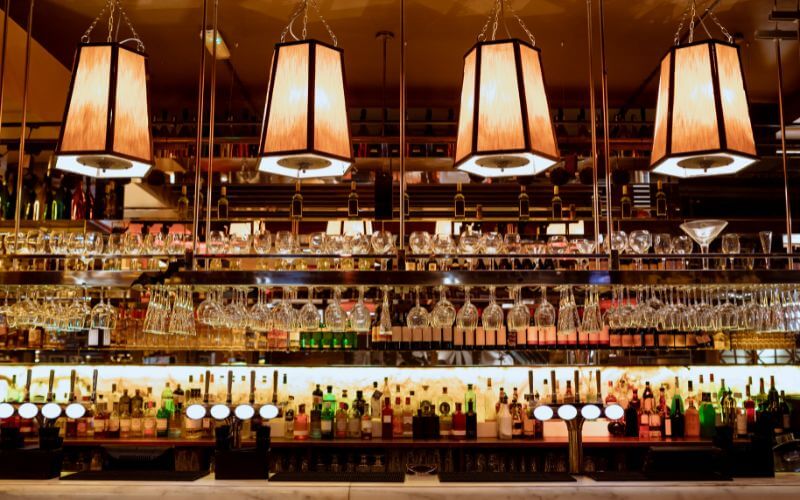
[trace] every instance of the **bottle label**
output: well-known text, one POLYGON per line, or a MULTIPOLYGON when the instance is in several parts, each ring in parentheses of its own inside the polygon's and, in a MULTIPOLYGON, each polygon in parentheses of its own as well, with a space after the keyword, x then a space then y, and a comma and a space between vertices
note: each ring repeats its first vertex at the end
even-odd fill
POLYGON ((110 432, 116 432, 120 430, 120 419, 118 418, 113 417, 108 420, 107 426, 107 430, 110 432))
POLYGON ((136 432, 140 432, 142 429, 142 419, 138 418, 135 418, 131 420, 131 431, 136 432))
POLYGON ((321 428, 322 432, 330 432, 332 429, 332 422, 329 420, 322 420, 321 423, 321 428))
POLYGON ((185 421, 185 426, 187 430, 197 430, 202 428, 202 420, 198 419, 193 419, 187 418, 185 421))
POLYGON ((166 431, 168 426, 168 419, 164 418, 158 418, 156 422, 156 429, 159 431, 166 431))
POLYGON ((383 423, 387 423, 388 424, 392 423, 392 416, 390 415, 384 415, 383 418, 383 423))
POLYGON ((131 420, 129 419, 120 419, 119 424, 119 428, 121 432, 129 432, 131 429, 131 420))
POLYGON ((106 428, 106 420, 104 419, 94 419, 93 422, 93 428, 95 432, 104 432, 106 428))
POLYGON ((154 429, 156 424, 155 420, 151 418, 148 418, 144 420, 143 427, 145 431, 148 431, 154 429))

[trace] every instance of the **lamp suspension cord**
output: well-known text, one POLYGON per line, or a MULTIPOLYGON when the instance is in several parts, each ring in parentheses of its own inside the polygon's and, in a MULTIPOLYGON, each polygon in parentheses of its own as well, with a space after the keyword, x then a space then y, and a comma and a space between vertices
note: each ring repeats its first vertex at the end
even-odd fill
MULTIPOLYGON (((689 30, 688 43, 694 42, 694 33, 697 19, 709 38, 713 38, 708 28, 705 24, 702 16, 697 16, 697 11, 696 0, 689 0, 688 4, 682 15, 681 20, 674 35, 673 42, 675 46, 680 46, 680 36, 688 16, 689 20, 689 30)), ((733 37, 727 29, 722 24, 713 12, 711 5, 705 9, 704 13, 711 17, 717 27, 718 27, 728 43, 733 43, 733 37)))
POLYGON ((108 10, 108 32, 106 41, 109 43, 117 41, 117 36, 119 29, 119 20, 117 20, 117 31, 115 34, 114 27, 115 20, 114 15, 115 10, 118 11, 118 15, 122 19, 129 30, 132 36, 117 43, 124 44, 128 42, 135 42, 139 52, 145 52, 145 46, 129 19, 127 14, 119 0, 107 0, 104 6, 81 37, 81 43, 91 43, 91 33, 108 10))
POLYGON ((293 40, 297 41, 302 40, 306 40, 307 36, 308 15, 309 7, 313 8, 325 28, 333 43, 333 47, 338 47, 338 39, 327 21, 322 14, 318 4, 317 0, 300 0, 290 15, 288 23, 281 33, 280 42, 285 43, 287 34, 291 36, 293 40), (303 18, 302 23, 302 30, 299 38, 294 31, 294 22, 302 15, 303 18))
POLYGON ((531 44, 535 47, 536 43, 535 37, 525 23, 507 0, 496 0, 492 7, 482 28, 477 37, 477 42, 483 42, 487 40, 487 32, 490 24, 492 25, 491 40, 495 40, 499 23, 502 21, 504 29, 508 38, 512 38, 511 34, 506 22, 505 9, 507 8, 513 18, 518 22, 520 26, 526 34, 531 44))

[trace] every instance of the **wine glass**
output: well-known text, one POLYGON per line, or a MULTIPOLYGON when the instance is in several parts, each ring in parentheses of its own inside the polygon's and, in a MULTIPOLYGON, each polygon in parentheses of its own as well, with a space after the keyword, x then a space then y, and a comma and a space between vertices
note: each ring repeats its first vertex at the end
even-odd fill
POLYGON ((513 289, 510 289, 510 293, 514 296, 514 304, 507 314, 507 324, 510 332, 518 332, 525 331, 528 327, 530 323, 530 312, 527 306, 522 303, 522 290, 519 286, 513 289))
POLYGON ((289 298, 289 292, 287 288, 283 288, 281 301, 273 308, 273 328, 280 332, 288 332, 293 328, 295 314, 289 298))
MULTIPOLYGON (((630 233, 628 244, 629 248, 636 254, 646 254, 652 245, 652 236, 650 232, 646 230, 635 230, 630 233)), ((642 260, 641 256, 636 258, 637 269, 642 270, 642 260)))
POLYGON ((458 311, 456 318, 456 323, 458 327, 467 330, 473 330, 477 327, 479 314, 477 307, 470 302, 470 288, 465 286, 465 300, 462 306, 458 311))
POLYGON ((333 295, 333 299, 330 304, 326 307, 324 314, 325 322, 326 327, 332 331, 341 332, 345 330, 347 319, 347 314, 343 309, 340 302, 341 298, 341 288, 335 286, 333 295))
MULTIPOLYGON (((724 230, 728 223, 722 220, 693 220, 680 225, 680 228, 701 247, 701 253, 705 254, 708 253, 708 248, 711 242, 724 230)), ((708 269, 708 259, 703 257, 703 269, 708 269)))
POLYGON ((536 326, 539 331, 539 338, 544 340, 544 345, 555 345, 556 341, 556 327, 555 329, 556 313, 555 309, 547 300, 547 289, 543 285, 541 302, 535 311, 534 316, 536 326))
MULTIPOLYGON (((577 253, 585 255, 591 254, 595 248, 595 244, 593 240, 585 238, 579 238, 572 241, 577 251, 577 253)), ((582 267, 589 268, 589 259, 581 259, 580 263, 582 267)))
POLYGON ((300 310, 298 319, 301 331, 313 331, 318 329, 320 316, 317 308, 313 303, 313 288, 308 286, 307 300, 300 310))
POLYGON ((430 235, 427 231, 413 231, 409 237, 409 245, 413 254, 429 254, 431 250, 432 242, 430 235))
POLYGON ((502 235, 495 231, 491 231, 482 234, 480 241, 480 243, 483 253, 490 254, 497 254, 503 252, 503 243, 504 239, 502 235))
POLYGON ((568 345, 573 345, 577 344, 577 328, 579 324, 579 320, 577 308, 571 287, 567 286, 561 288, 557 326, 557 337, 563 340, 559 343, 564 343, 568 345))
POLYGON ((569 242, 567 237, 563 235, 553 235, 548 238, 546 246, 547 253, 551 255, 558 255, 567 253, 569 246, 569 242))
POLYGON ((501 307, 496 303, 495 294, 495 287, 489 287, 490 295, 490 302, 484 310, 481 319, 481 324, 486 331, 495 331, 500 329, 504 323, 504 313, 501 307))
MULTIPOLYGON (((730 233, 723 235, 721 244, 723 253, 734 255, 740 253, 741 249, 740 239, 738 234, 734 233, 730 233)), ((730 263, 730 268, 734 270, 734 257, 729 257, 730 263)))
POLYGON ((211 231, 207 239, 206 246, 206 250, 208 254, 213 255, 217 255, 225 253, 226 243, 226 238, 224 232, 220 231, 211 231))
POLYGON ((293 252, 295 247, 295 238, 294 234, 290 231, 278 231, 276 234, 274 244, 276 252, 283 255, 289 254, 293 252))
POLYGON ((272 312, 270 309, 267 298, 268 296, 268 290, 263 288, 257 288, 257 299, 249 311, 249 326, 256 332, 268 332, 272 327, 272 312))
MULTIPOLYGON (((771 252, 772 244, 772 231, 762 231, 758 233, 763 254, 768 254, 771 252)), ((769 257, 765 257, 765 268, 768 269, 770 268, 770 261, 769 257)))
POLYGON ((440 296, 439 300, 432 310, 431 316, 431 322, 433 327, 447 328, 452 327, 456 317, 456 311, 454 305, 446 298, 446 288, 443 286, 440 287, 440 296))
POLYGON ((360 332, 369 331, 371 323, 371 314, 364 301, 365 287, 361 286, 358 290, 359 293, 357 302, 350 311, 349 316, 351 326, 355 331, 360 332))
POLYGON ((384 230, 373 232, 373 233, 370 239, 373 250, 376 254, 385 254, 390 252, 393 242, 393 237, 391 232, 384 230))
POLYGON ((308 245, 310 250, 312 254, 320 254, 325 253, 327 236, 325 232, 313 232, 309 237, 308 245))
MULTIPOLYGON (((670 234, 666 233, 656 233, 653 238, 653 245, 655 253, 664 255, 671 254, 673 250, 673 242, 670 234)), ((666 257, 662 257, 662 262, 665 269, 667 268, 667 261, 666 257)))
POLYGON ((379 321, 379 333, 384 336, 391 335, 392 329, 392 321, 389 300, 389 287, 384 286, 382 289, 383 297, 379 321))
POLYGON ((407 315, 406 321, 409 328, 419 328, 428 326, 430 322, 430 317, 428 311, 420 305, 419 291, 419 287, 415 287, 415 306, 410 309, 407 315))

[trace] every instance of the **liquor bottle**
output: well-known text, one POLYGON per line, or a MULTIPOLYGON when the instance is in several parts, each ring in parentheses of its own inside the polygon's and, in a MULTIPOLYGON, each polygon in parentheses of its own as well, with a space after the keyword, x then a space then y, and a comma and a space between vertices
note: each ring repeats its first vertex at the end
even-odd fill
POLYGON ((632 212, 632 201, 628 193, 628 186, 623 184, 622 189, 622 196, 620 201, 621 213, 621 217, 625 219, 631 218, 632 212))
POLYGON ((356 181, 351 181, 351 187, 347 202, 347 210, 349 218, 359 218, 359 199, 358 194, 356 188, 356 181))
MULTIPOLYGON (((373 392, 371 398, 370 405, 371 417, 373 418, 380 419, 381 413, 381 402, 383 398, 383 394, 378 388, 378 382, 374 380, 373 385, 373 392)), ((388 378, 386 382, 388 386, 388 378)))
MULTIPOLYGON (((725 425, 732 428, 735 432, 737 413, 737 408, 738 406, 737 401, 730 390, 726 390, 722 395, 720 403, 721 416, 717 418, 717 425, 725 425)), ((721 381, 724 386, 724 379, 721 381)))
POLYGON ((608 383, 608 388, 605 400, 604 399, 604 404, 607 406, 617 403, 617 399, 614 394, 614 390, 613 381, 609 380, 608 383))
POLYGON ((106 424, 106 435, 107 437, 115 439, 120 437, 120 422, 119 407, 118 402, 113 402, 111 411, 108 414, 108 418, 106 424))
POLYGON ((744 407, 747 423, 747 432, 749 433, 754 431, 755 422, 756 414, 756 405, 755 401, 751 398, 751 386, 749 382, 745 387, 746 393, 745 391, 746 398, 743 403, 743 409, 744 407))
POLYGON ((393 410, 392 419, 392 426, 391 437, 396 438, 403 438, 403 424, 404 412, 403 401, 400 396, 396 396, 395 401, 395 405, 393 410))
POLYGON ((293 438, 296 440, 307 440, 309 437, 309 418, 305 411, 306 405, 301 403, 298 407, 298 411, 293 424, 293 438))
POLYGON ((457 182, 457 188, 456 193, 454 197, 454 219, 464 219, 466 210, 465 205, 465 198, 462 192, 462 184, 457 182))
MULTIPOLYGON (((202 424, 202 419, 192 419, 187 417, 183 419, 183 426, 182 435, 184 438, 192 440, 201 438, 203 433, 202 424)), ((187 391, 187 395, 186 404, 187 408, 192 405, 202 403, 201 389, 196 387, 192 387, 193 383, 193 377, 190 375, 189 382, 190 387, 187 391)))
POLYGON ((291 200, 290 209, 290 215, 292 219, 301 219, 303 215, 303 197, 301 193, 301 181, 297 180, 295 186, 295 192, 291 200))
MULTIPOLYGON (((321 420, 322 408, 321 404, 312 407, 310 414, 309 435, 311 439, 321 439, 322 437, 321 420)), ((295 426, 297 423, 297 418, 295 421, 295 426)))
POLYGON ((551 200, 552 219, 561 219, 563 216, 563 203, 561 198, 559 195, 559 186, 553 186, 553 195, 551 200))
POLYGON ((474 390, 473 384, 467 384, 467 390, 465 394, 464 408, 468 407, 469 403, 472 402, 473 408, 477 408, 477 396, 474 390))
MULTIPOLYGON (((734 430, 737 437, 746 437, 748 433, 747 411, 743 405, 735 407, 735 426, 734 430)), ((734 400, 739 401, 743 399, 741 393, 734 393, 734 400)))
POLYGON ((504 395, 501 399, 499 409, 497 413, 497 433, 498 439, 512 439, 513 427, 513 419, 508 406, 508 397, 504 395))
POLYGON ((639 412, 641 405, 638 396, 638 389, 634 387, 632 397, 626 409, 624 414, 626 429, 625 436, 630 437, 639 437, 639 412))
POLYGON ((361 394, 362 391, 357 391, 357 396, 348 412, 347 427, 347 438, 358 439, 361 437, 362 418, 363 414, 368 414, 367 406, 361 394))
POLYGON ((530 216, 530 203, 528 194, 526 192, 526 186, 522 185, 520 187, 520 192, 518 196, 518 212, 519 220, 528 220, 530 216))
POLYGON ((699 410, 700 436, 704 438, 713 438, 716 433, 716 411, 711 401, 711 396, 709 392, 703 392, 701 403, 699 410))
POLYGON ((533 395, 529 394, 525 395, 527 402, 522 412, 523 424, 523 437, 527 439, 531 439, 535 438, 536 425, 537 421, 533 412, 536 406, 536 402, 533 395))
POLYGON ((783 429, 783 423, 780 405, 780 397, 776 388, 775 388, 774 375, 770 375, 770 388, 767 394, 767 398, 764 407, 763 414, 763 418, 770 422, 775 433, 778 434, 782 433, 783 429))
POLYGON ((512 438, 518 439, 523 437, 523 420, 524 420, 523 416, 524 412, 521 404, 514 404, 511 406, 512 426, 512 438))
POLYGON ((347 404, 341 401, 337 410, 335 414, 335 429, 334 434, 336 438, 347 438, 348 422, 348 417, 347 404))
POLYGON ((84 186, 84 181, 82 178, 71 197, 70 216, 71 220, 84 220, 85 218, 87 207, 87 201, 85 197, 84 186))
POLYGON ((645 389, 642 395, 642 408, 643 412, 649 412, 653 410, 655 406, 655 402, 654 395, 651 389, 649 380, 645 385, 645 389))
MULTIPOLYGON (((413 437, 413 419, 415 411, 414 410, 415 406, 412 402, 412 396, 407 396, 405 399, 405 405, 403 406, 402 421, 402 437, 407 438, 413 437)), ((413 394, 413 391, 410 392, 413 394)))
POLYGON ((154 409, 154 405, 155 403, 148 398, 144 405, 144 409, 142 423, 142 437, 147 438, 152 438, 156 437, 156 428, 157 424, 156 419, 156 413, 154 409))
POLYGON ((385 397, 383 406, 381 412, 381 437, 384 439, 391 439, 393 436, 393 409, 392 409, 390 397, 385 397))
POLYGON ((683 437, 685 433, 685 426, 684 407, 683 400, 680 395, 679 382, 677 376, 675 379, 675 389, 674 389, 670 412, 671 431, 672 437, 683 437))
POLYGON ((285 437, 291 439, 294 435, 294 423, 296 420, 296 415, 294 403, 294 396, 289 395, 283 407, 284 430, 285 437))
POLYGON ((367 411, 361 416, 360 429, 360 436, 362 440, 371 440, 373 433, 373 420, 371 417, 371 410, 369 407, 372 405, 368 405, 367 411))
POLYGON ((780 410, 782 430, 785 434, 786 433, 791 431, 791 408, 785 397, 785 393, 782 389, 780 392, 780 410))
POLYGON ((767 395, 765 391, 765 382, 763 376, 759 382, 759 391, 755 398, 756 407, 758 412, 764 411, 762 410, 767 400, 767 395))
POLYGON ((173 391, 171 390, 169 382, 165 382, 165 387, 162 391, 161 396, 161 404, 170 414, 174 413, 175 409, 174 396, 173 391))
POLYGON ((657 181, 656 204, 656 218, 666 218, 668 214, 668 210, 667 199, 665 192, 663 190, 663 183, 662 179, 657 181))
POLYGON ((437 412, 439 417, 440 431, 440 435, 444 437, 450 436, 452 432, 453 400, 448 394, 447 387, 443 387, 442 392, 437 401, 437 412))
POLYGON ((566 386, 564 394, 562 400, 563 403, 575 403, 575 395, 572 389, 572 382, 569 380, 566 381, 566 386))
MULTIPOLYGON (((67 218, 66 206, 60 190, 56 180, 51 180, 50 189, 48 194, 47 203, 48 205, 46 218, 53 220, 61 220, 67 218)), ((0 196, 2 196, 2 191, 0 191, 0 196)), ((2 201, 0 201, 0 205, 2 205, 2 201)))
POLYGON ((180 220, 189 220, 189 199, 187 193, 187 186, 182 184, 181 189, 181 194, 177 201, 177 215, 180 220))
POLYGON ((332 390, 332 386, 328 385, 326 389, 326 393, 324 394, 321 412, 321 439, 333 439, 334 435, 334 423, 336 408, 336 397, 332 390))
POLYGON ((228 219, 229 213, 229 204, 227 196, 227 191, 226 186, 222 186, 220 192, 220 197, 217 203, 217 218, 222 220, 228 219))
POLYGON ((467 411, 465 415, 465 433, 466 439, 477 439, 477 424, 478 420, 476 412, 472 401, 467 401, 467 411))
POLYGON ((487 387, 486 392, 484 395, 484 422, 495 422, 496 420, 497 401, 494 400, 494 396, 492 386, 492 380, 490 376, 487 380, 487 387))
POLYGON ((691 379, 688 383, 688 387, 689 395, 686 400, 687 406, 685 414, 684 423, 685 424, 684 435, 687 438, 696 438, 701 436, 701 429, 699 412, 695 405, 695 399, 692 392, 692 383, 691 379))
POLYGON ((143 433, 143 399, 139 389, 136 389, 134 395, 131 399, 131 424, 130 437, 142 437, 143 433))
POLYGON ((316 388, 312 393, 312 408, 319 406, 321 408, 323 400, 323 393, 320 387, 320 384, 316 384, 316 388))
POLYGON ((169 427, 169 420, 171 416, 171 412, 166 406, 163 399, 161 405, 156 414, 156 436, 160 438, 168 437, 169 427))
POLYGON ((456 402, 455 405, 455 412, 452 418, 452 426, 451 437, 456 440, 462 440, 466 438, 466 415, 462 411, 462 407, 461 403, 456 402))

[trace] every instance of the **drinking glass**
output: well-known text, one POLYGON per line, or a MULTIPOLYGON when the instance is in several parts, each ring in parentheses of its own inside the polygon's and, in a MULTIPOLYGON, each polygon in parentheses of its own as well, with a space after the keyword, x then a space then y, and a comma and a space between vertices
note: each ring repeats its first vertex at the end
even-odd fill
POLYGON ((350 233, 346 236, 350 239, 350 246, 354 255, 362 255, 369 254, 371 248, 371 244, 369 238, 366 234, 362 233, 350 233))
MULTIPOLYGON (((680 228, 701 247, 701 253, 706 254, 710 244, 724 229, 728 225, 727 221, 709 219, 711 220, 698 220, 690 221, 680 225, 680 228)), ((703 268, 708 270, 708 259, 703 257, 703 268)))
POLYGON ((530 312, 527 306, 522 301, 522 290, 520 287, 516 287, 510 292, 514 297, 514 304, 507 314, 507 323, 509 331, 518 332, 526 330, 530 323, 530 312))
POLYGON ((309 237, 309 241, 308 245, 310 250, 312 254, 320 254, 325 253, 326 244, 327 236, 325 232, 313 232, 309 237))
POLYGON ((220 231, 211 231, 207 239, 206 250, 208 254, 213 255, 217 255, 225 253, 226 242, 226 238, 224 232, 220 231))
POLYGON ((295 313, 291 304, 288 288, 283 288, 281 301, 273 308, 273 326, 275 330, 282 332, 289 332, 293 326, 295 313))
MULTIPOLYGON (((594 241, 590 239, 584 238, 579 238, 572 241, 577 251, 577 253, 586 255, 590 254, 594 251, 595 247, 594 241)), ((580 266, 589 269, 589 259, 581 259, 580 266)))
MULTIPOLYGON (((740 242, 739 235, 735 233, 729 233, 722 236, 722 249, 723 253, 732 255, 739 254, 741 250, 741 246, 740 242)), ((734 267, 734 257, 729 257, 730 263, 730 268, 733 269, 734 267)))
POLYGON ((228 239, 228 243, 229 253, 238 255, 243 254, 248 254, 251 247, 249 239, 245 236, 236 233, 230 235, 228 239))
POLYGON ((263 288, 257 288, 257 300, 251 307, 249 311, 249 319, 248 323, 251 329, 257 332, 268 332, 272 327, 272 313, 268 303, 268 290, 263 288))
POLYGON ((446 288, 442 285, 440 288, 440 296, 439 300, 434 307, 431 314, 431 320, 432 326, 436 327, 447 328, 452 327, 456 317, 456 311, 454 305, 446 298, 446 288))
MULTIPOLYGON (((759 238, 761 245, 762 251, 765 255, 771 253, 772 243, 772 231, 762 231, 757 234, 759 234, 759 238)), ((765 257, 765 268, 768 269, 770 268, 770 261, 769 257, 765 257)))
POLYGON ((299 315, 299 323, 301 331, 313 331, 318 329, 320 316, 317 308, 313 303, 313 288, 309 286, 307 296, 307 301, 300 310, 299 315))
POLYGON ((409 237, 409 245, 413 254, 429 254, 431 250, 432 242, 429 232, 424 231, 413 231, 409 237))
POLYGON ((503 244, 506 253, 511 254, 519 254, 521 251, 521 237, 519 233, 506 233, 503 238, 503 244))
POLYGON ((485 330, 489 331, 492 330, 499 330, 504 323, 504 313, 501 307, 496 303, 495 294, 495 287, 490 287, 490 302, 484 310, 481 319, 481 323, 485 330))
MULTIPOLYGON (((636 254, 646 254, 652 245, 652 236, 650 232, 646 230, 633 230, 629 237, 628 244, 629 248, 636 254)), ((636 258, 637 269, 642 270, 642 257, 636 258)))
POLYGON ((264 255, 269 253, 272 245, 272 235, 270 231, 266 230, 262 230, 255 234, 253 238, 253 248, 256 254, 264 255))
MULTIPOLYGON (((653 237, 654 245, 654 253, 665 255, 673 253, 673 241, 671 235, 667 233, 658 233, 653 237)), ((662 257, 662 263, 665 270, 667 267, 667 261, 666 257, 662 257)))
POLYGON ((467 226, 466 231, 462 231, 459 237, 458 244, 458 249, 461 254, 472 254, 479 253, 480 249, 481 237, 480 233, 474 232, 471 227, 467 226))
POLYGON ((382 336, 391 335, 392 329, 392 322, 389 299, 389 287, 382 287, 383 297, 379 321, 379 331, 382 336))
POLYGON ((497 254, 503 252, 503 236, 497 232, 491 231, 482 234, 480 243, 483 253, 490 254, 497 254))
POLYGON ((419 287, 415 287, 415 306, 410 309, 407 316, 406 320, 408 328, 414 328, 427 327, 430 323, 430 317, 428 311, 420 305, 419 291, 419 287))
POLYGON ((392 249, 393 243, 393 236, 391 232, 384 230, 373 232, 370 239, 373 250, 376 254, 386 254, 392 249))
POLYGON ((547 301, 547 291, 546 287, 542 287, 542 293, 541 302, 535 311, 534 316, 536 326, 539 331, 540 342, 544 339, 544 345, 554 345, 556 342, 556 327, 555 329, 556 313, 555 308, 547 301))
POLYGON ((563 254, 567 253, 569 246, 569 242, 567 237, 563 235, 553 235, 548 238, 546 246, 547 252, 548 254, 555 255, 563 254))
POLYGON ((361 286, 358 290, 359 293, 357 302, 350 311, 349 316, 351 326, 355 331, 360 332, 369 331, 371 323, 371 314, 364 301, 365 287, 361 286))
MULTIPOLYGON (((171 255, 179 255, 184 253, 185 249, 185 235, 178 233, 169 233, 167 237, 166 245, 167 253, 171 255)), ((109 239, 109 245, 111 245, 111 236, 115 236, 110 234, 109 239)))
POLYGON ((283 255, 289 254, 293 252, 295 247, 295 238, 294 234, 290 231, 278 231, 276 234, 274 244, 276 252, 283 255))
POLYGON ((326 308, 324 314, 326 327, 334 331, 341 332, 345 330, 347 319, 347 315, 341 306, 340 302, 341 298, 341 289, 337 287, 334 288, 333 299, 330 304, 326 308))
POLYGON ((611 249, 621 254, 624 253, 628 245, 629 241, 626 231, 618 230, 620 231, 612 231, 611 235, 610 240, 611 249))
POLYGON ((465 300, 462 306, 458 311, 456 318, 456 323, 458 327, 467 330, 473 330, 477 327, 479 314, 477 307, 470 302, 470 288, 465 286, 465 300))

